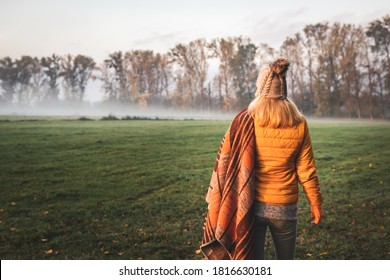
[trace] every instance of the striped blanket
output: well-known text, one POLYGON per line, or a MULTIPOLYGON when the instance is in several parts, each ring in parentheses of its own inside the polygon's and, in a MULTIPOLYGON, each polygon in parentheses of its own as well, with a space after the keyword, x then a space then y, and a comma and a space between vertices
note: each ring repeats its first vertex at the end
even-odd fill
POLYGON ((203 238, 200 248, 207 259, 223 260, 228 259, 251 259, 253 254, 253 216, 251 211, 251 207, 254 199, 254 153, 255 149, 254 126, 252 118, 245 109, 236 116, 223 138, 219 150, 206 198, 208 206, 203 238))

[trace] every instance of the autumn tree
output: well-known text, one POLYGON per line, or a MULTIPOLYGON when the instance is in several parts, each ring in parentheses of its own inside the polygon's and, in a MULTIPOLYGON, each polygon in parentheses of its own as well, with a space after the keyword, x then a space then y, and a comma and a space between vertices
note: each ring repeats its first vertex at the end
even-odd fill
POLYGON ((138 102, 142 107, 146 107, 149 104, 161 104, 163 101, 163 93, 165 97, 169 95, 169 85, 171 73, 170 72, 170 65, 167 56, 148 50, 145 51, 141 50, 135 50, 126 53, 125 56, 127 75, 129 81, 132 100, 138 102))
POLYGON ((320 24, 310 25, 305 27, 305 34, 311 46, 310 52, 312 56, 313 60, 310 61, 311 65, 310 73, 312 96, 314 97, 314 101, 316 105, 316 115, 321 116, 328 116, 331 112, 330 102, 332 95, 336 89, 331 86, 332 78, 333 58, 331 55, 332 49, 327 45, 327 41, 329 34, 329 25, 326 23, 318 23, 320 24))
POLYGON ((321 48, 321 44, 320 43, 323 39, 322 32, 326 31, 327 26, 323 24, 316 24, 312 25, 306 25, 303 31, 304 33, 302 43, 304 47, 305 62, 306 60, 305 66, 308 76, 308 97, 309 115, 312 115, 316 111, 318 115, 321 110, 321 100, 320 93, 315 90, 315 82, 317 78, 316 72, 317 62, 316 56, 317 57, 321 48))
POLYGON ((176 78, 178 84, 179 82, 182 86, 176 88, 175 97, 179 94, 189 95, 189 98, 185 98, 182 100, 189 100, 190 103, 186 105, 188 107, 204 109, 207 107, 207 98, 205 85, 207 77, 208 65, 207 45, 205 39, 198 39, 187 44, 189 45, 179 44, 170 50, 169 54, 170 60, 178 65, 176 78), (182 92, 178 92, 179 88, 182 92))
POLYGON ((257 47, 248 39, 239 41, 237 53, 233 56, 229 63, 232 70, 233 76, 234 91, 237 99, 235 108, 242 108, 247 106, 254 97, 256 90, 256 82, 258 71, 257 66, 255 62, 256 54, 257 47))
POLYGON ((306 79, 304 60, 304 53, 301 34, 297 33, 294 37, 287 37, 283 43, 280 50, 280 54, 288 58, 290 62, 289 72, 288 70, 287 75, 288 96, 293 100, 300 110, 304 113, 310 113, 310 97, 309 92, 306 85, 306 79))
POLYGON ((346 108, 350 117, 354 115, 359 118, 361 118, 363 113, 362 108, 363 92, 365 79, 364 75, 363 58, 364 54, 363 51, 365 36, 362 28, 351 25, 343 24, 340 31, 340 36, 342 39, 342 43, 339 47, 340 51, 340 63, 339 68, 341 79, 341 88, 342 92, 341 94, 342 102, 337 106, 341 107, 343 104, 346 108))
POLYGON ((376 71, 377 83, 377 90, 379 97, 381 115, 383 119, 386 115, 386 114, 390 92, 390 16, 387 15, 381 19, 376 20, 370 23, 367 29, 366 33, 367 37, 371 39, 371 51, 376 53, 377 62, 378 62, 380 66, 376 71))
MULTIPOLYGON (((151 50, 133 50, 123 53, 119 51, 110 54, 99 67, 102 85, 107 101, 125 104, 137 104, 142 107, 153 105, 169 105, 176 108, 229 111, 245 107, 253 99, 256 89, 256 79, 261 68, 280 55, 287 57, 291 63, 287 76, 289 97, 293 99, 300 109, 307 115, 385 118, 389 116, 390 89, 390 15, 371 22, 366 29, 356 25, 339 23, 330 24, 326 22, 307 25, 302 31, 286 38, 280 48, 276 50, 265 43, 255 44, 248 38, 238 37, 219 38, 209 41, 202 39, 192 41, 187 44, 177 44, 166 54, 157 53, 151 50)), ((95 63, 91 57, 81 55, 51 56, 38 59, 25 55, 16 60, 8 57, 0 59, 0 103, 24 105, 38 103, 63 102, 58 98, 63 97, 68 102, 83 102, 87 84, 95 78, 95 63)))
POLYGON ((222 38, 213 40, 207 45, 211 52, 210 57, 213 58, 217 58, 219 62, 219 73, 215 76, 214 81, 214 87, 216 88, 218 99, 218 107, 220 110, 229 109, 226 105, 231 103, 231 100, 233 96, 233 73, 230 62, 237 51, 236 43, 238 39, 232 38, 228 38, 226 39, 222 38))
POLYGON ((170 102, 173 108, 180 109, 186 109, 190 108, 193 101, 192 97, 192 93, 190 85, 187 81, 188 81, 188 78, 184 76, 182 72, 178 71, 175 75, 174 79, 175 83, 175 87, 173 91, 173 94, 171 95, 170 102))
POLYGON ((376 63, 376 59, 372 52, 371 52, 369 43, 367 37, 365 37, 362 47, 362 66, 364 70, 364 74, 366 78, 366 84, 365 88, 368 107, 368 112, 370 119, 374 119, 375 113, 376 101, 375 103, 376 92, 375 87, 376 89, 376 66, 375 68, 376 63))

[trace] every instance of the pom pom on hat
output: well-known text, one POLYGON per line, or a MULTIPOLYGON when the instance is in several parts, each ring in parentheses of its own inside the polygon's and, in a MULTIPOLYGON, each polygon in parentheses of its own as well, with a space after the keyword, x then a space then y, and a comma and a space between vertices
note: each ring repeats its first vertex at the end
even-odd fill
POLYGON ((290 65, 289 61, 285 58, 281 57, 270 63, 268 67, 261 71, 259 75, 256 83, 257 85, 257 89, 256 96, 260 95, 267 98, 276 99, 283 99, 287 98, 287 94, 286 73, 290 65))
POLYGON ((285 75, 288 69, 290 64, 288 60, 286 58, 282 57, 269 64, 269 66, 273 73, 277 75, 281 76, 285 75))

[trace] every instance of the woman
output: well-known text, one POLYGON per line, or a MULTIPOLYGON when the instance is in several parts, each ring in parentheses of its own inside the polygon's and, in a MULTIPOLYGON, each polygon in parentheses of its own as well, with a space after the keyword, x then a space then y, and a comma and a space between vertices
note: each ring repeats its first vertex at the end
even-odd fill
POLYGON ((222 140, 206 199, 209 204, 201 250, 208 259, 264 259, 264 248, 266 229, 270 229, 274 244, 277 259, 294 259, 295 255, 298 191, 298 181, 301 185, 311 206, 312 224, 318 224, 322 218, 322 201, 307 122, 294 104, 287 97, 286 74, 290 63, 284 58, 279 58, 262 71, 257 80, 257 89, 255 98, 248 107, 236 116, 222 140))

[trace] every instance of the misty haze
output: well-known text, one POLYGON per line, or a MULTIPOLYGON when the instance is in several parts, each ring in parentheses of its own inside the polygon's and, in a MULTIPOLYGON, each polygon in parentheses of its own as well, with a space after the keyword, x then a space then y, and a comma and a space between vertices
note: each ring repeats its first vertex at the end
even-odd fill
POLYGON ((322 23, 307 25, 301 32, 286 38, 278 51, 265 43, 256 45, 248 37, 232 37, 210 40, 198 39, 185 44, 177 44, 166 53, 143 50, 119 51, 112 53, 101 63, 86 55, 54 55, 39 58, 26 55, 18 59, 6 57, 0 59, 0 78, 1 84, 0 115, 57 115, 96 116, 107 115, 176 118, 226 118, 246 107, 255 96, 257 72, 276 56, 286 56, 291 63, 288 75, 288 96, 306 116, 384 119, 389 118, 390 74, 389 70, 390 58, 390 15, 364 26, 341 23, 322 23))
POLYGON ((213 112, 188 109, 184 109, 180 110, 171 108, 165 108, 153 106, 146 108, 140 108, 137 106, 126 105, 128 106, 110 104, 90 103, 81 103, 83 104, 70 105, 38 106, 40 105, 30 106, 4 106, 0 108, 0 116, 2 116, 39 117, 49 116, 56 117, 84 117, 99 118, 107 116, 117 117, 119 119, 129 118, 162 119, 172 119, 182 120, 199 119, 222 120, 231 120, 234 116, 236 112, 228 112, 224 113, 220 112, 213 112))

